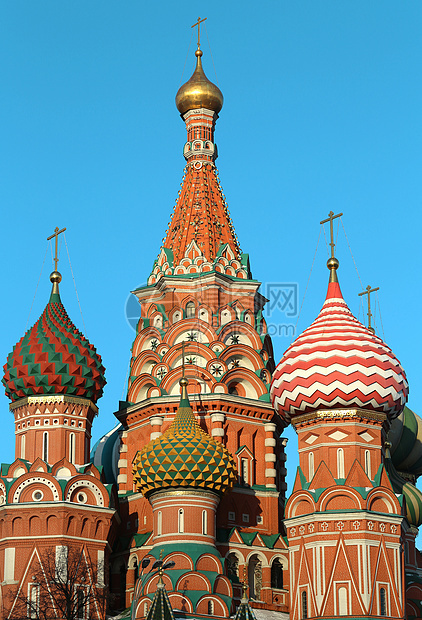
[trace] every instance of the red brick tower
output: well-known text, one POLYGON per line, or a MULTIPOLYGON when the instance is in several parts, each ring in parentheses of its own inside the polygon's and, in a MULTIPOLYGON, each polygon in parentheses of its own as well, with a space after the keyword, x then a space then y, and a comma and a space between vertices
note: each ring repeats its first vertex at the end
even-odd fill
MULTIPOLYGON (((107 577, 106 565, 113 534, 111 530, 117 497, 112 486, 103 483, 100 471, 89 462, 91 425, 97 410, 96 402, 101 395, 105 380, 101 359, 93 347, 71 322, 62 304, 59 293, 60 274, 57 270, 57 250, 56 267, 50 277, 53 287, 49 301, 39 320, 21 339, 8 357, 3 380, 15 419, 16 459, 11 465, 2 464, 0 479, 0 577, 2 618, 15 617, 21 612, 25 595, 36 607, 25 607, 24 611, 34 618, 46 602, 44 594, 52 561, 55 566, 72 561, 76 554, 83 573, 80 600, 91 585, 90 580, 96 580, 96 593, 89 603, 102 599, 107 577), (39 582, 39 575, 45 575, 44 582, 39 582)), ((93 617, 104 618, 105 608, 99 605, 93 617)))
POLYGON ((285 522, 289 544, 291 619, 325 617, 404 617, 405 598, 404 567, 402 548, 403 537, 410 524, 405 518, 402 495, 397 496, 383 463, 384 440, 392 419, 400 414, 407 399, 408 389, 405 374, 394 354, 373 331, 363 326, 353 317, 342 296, 336 274, 339 262, 332 256, 328 263, 330 274, 327 297, 319 315, 312 325, 299 336, 286 352, 274 373, 271 392, 274 406, 278 412, 293 424, 298 434, 300 464, 292 494, 287 502, 285 522))
MULTIPOLYGON (((281 535, 284 500, 284 441, 280 437, 284 424, 274 412, 269 401, 269 386, 274 365, 271 342, 262 312, 266 300, 259 292, 260 283, 252 278, 247 255, 241 252, 221 187, 215 162, 217 153, 213 130, 224 100, 220 90, 206 78, 201 64, 202 51, 197 47, 195 70, 190 80, 178 90, 176 103, 188 130, 184 154, 187 161, 184 178, 164 242, 146 286, 134 291, 142 308, 132 352, 127 402, 116 414, 122 425, 118 483, 120 504, 132 538, 128 548, 116 556, 113 572, 116 585, 122 572, 128 568, 126 605, 132 600, 136 570, 142 558, 153 550, 157 524, 149 502, 134 487, 132 464, 136 454, 147 443, 158 438, 172 425, 178 406, 183 362, 186 368, 190 402, 201 428, 226 447, 233 457, 238 471, 238 479, 232 490, 222 498, 217 509, 217 530, 216 545, 224 571, 233 579, 236 605, 242 596, 237 574, 246 564, 249 569, 252 604, 280 611, 287 609, 287 592, 283 585, 283 569, 287 569, 286 544, 281 535)), ((165 585, 171 601, 175 583, 165 585)), ((179 553, 175 569, 179 570, 178 562, 190 562, 179 553)))

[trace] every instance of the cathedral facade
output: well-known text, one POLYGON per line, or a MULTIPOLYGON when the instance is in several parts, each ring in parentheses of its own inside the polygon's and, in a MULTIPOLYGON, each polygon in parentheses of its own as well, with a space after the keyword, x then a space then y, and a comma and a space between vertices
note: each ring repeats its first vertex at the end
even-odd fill
POLYGON ((56 267, 51 275, 52 292, 42 316, 9 353, 4 369, 3 382, 15 421, 15 462, 2 465, 0 476, 0 584, 2 618, 40 617, 44 596, 51 600, 51 617, 63 618, 53 592, 61 573, 69 580, 69 559, 76 548, 85 572, 71 585, 77 605, 74 618, 132 617, 228 618, 236 613, 260 620, 323 618, 422 618, 422 559, 414 544, 422 518, 422 496, 414 484, 422 471, 422 420, 406 407, 408 386, 404 370, 390 348, 374 332, 354 318, 341 294, 333 242, 327 297, 315 322, 296 339, 276 366, 264 316, 265 299, 259 292, 260 284, 252 275, 248 254, 241 251, 218 176, 215 126, 224 101, 220 89, 205 77, 199 41, 194 74, 177 92, 176 104, 188 132, 183 151, 186 162, 182 184, 161 248, 145 286, 133 291, 142 309, 131 352, 127 397, 116 410, 117 425, 91 448, 91 429, 106 380, 100 355, 69 319, 58 292, 61 276, 56 267), (287 498, 284 430, 289 423, 298 431, 299 463, 293 491, 287 498), (46 557, 55 557, 56 579, 46 577, 46 557))

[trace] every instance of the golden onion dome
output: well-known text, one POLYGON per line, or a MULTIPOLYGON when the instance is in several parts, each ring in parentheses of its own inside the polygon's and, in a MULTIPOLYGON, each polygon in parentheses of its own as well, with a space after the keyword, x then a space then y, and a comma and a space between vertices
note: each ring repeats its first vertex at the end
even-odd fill
POLYGON ((197 60, 195 71, 189 80, 180 87, 176 95, 176 105, 179 111, 182 115, 188 111, 194 109, 204 108, 218 113, 221 109, 223 104, 223 96, 220 90, 217 86, 207 79, 203 69, 201 59, 203 52, 198 48, 195 53, 197 60))
POLYGON ((183 378, 179 381, 182 388, 181 402, 174 420, 164 434, 152 441, 136 454, 133 463, 133 479, 136 489, 144 495, 148 495, 153 492, 165 488, 184 487, 204 489, 222 495, 230 489, 237 480, 237 472, 234 459, 225 446, 203 431, 196 420, 188 399, 187 390, 187 380, 183 378))

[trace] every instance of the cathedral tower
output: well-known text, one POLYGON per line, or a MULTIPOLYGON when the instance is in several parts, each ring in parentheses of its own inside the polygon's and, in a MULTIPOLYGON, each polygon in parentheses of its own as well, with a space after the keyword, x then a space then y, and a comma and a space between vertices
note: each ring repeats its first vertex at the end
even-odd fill
MULTIPOLYGON (((274 365, 272 347, 263 316, 264 298, 259 292, 260 282, 252 278, 248 255, 241 251, 215 166, 217 154, 213 131, 224 101, 221 91, 206 78, 202 65, 202 52, 198 44, 194 74, 177 92, 176 104, 188 131, 184 151, 186 164, 183 181, 170 223, 146 286, 134 291, 142 309, 132 350, 127 400, 116 414, 122 425, 118 482, 120 503, 124 508, 133 538, 128 559, 120 560, 129 567, 126 603, 130 602, 134 586, 130 566, 138 566, 143 556, 152 551, 158 536, 156 500, 151 494, 152 509, 137 473, 138 451, 150 441, 156 441, 175 424, 180 395, 180 383, 185 368, 190 403, 200 428, 232 455, 237 474, 234 486, 211 510, 216 512, 216 546, 221 566, 234 576, 246 565, 250 568, 251 597, 272 609, 286 609, 287 594, 283 587, 282 573, 286 566, 286 545, 281 535, 284 500, 284 441, 280 437, 285 424, 273 411, 269 397, 270 380, 274 365), (276 595, 272 586, 271 573, 280 592, 276 595)), ((241 590, 235 577, 234 599, 240 602, 241 590)), ((116 559, 114 570, 116 584, 121 570, 116 559)), ((170 600, 175 585, 165 584, 170 600)), ((194 536, 194 530, 185 529, 184 535, 194 536)), ((231 602, 225 613, 231 613, 231 602)))

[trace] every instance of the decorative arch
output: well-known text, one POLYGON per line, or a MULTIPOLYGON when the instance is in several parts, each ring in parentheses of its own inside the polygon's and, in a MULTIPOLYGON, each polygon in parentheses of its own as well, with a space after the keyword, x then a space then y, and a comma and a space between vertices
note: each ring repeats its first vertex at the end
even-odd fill
POLYGON ((339 487, 341 488, 330 489, 324 492, 321 496, 318 503, 319 505, 319 510, 322 512, 326 510, 345 510, 349 509, 354 510, 358 510, 363 508, 362 503, 362 499, 356 491, 349 487, 339 487))
POLYGON ((195 317, 194 319, 185 319, 171 326, 167 331, 165 335, 165 341, 169 346, 173 346, 178 342, 186 341, 182 336, 187 333, 193 331, 201 333, 203 338, 202 342, 208 343, 218 339, 215 330, 208 324, 204 322, 199 323, 201 329, 198 329, 198 321, 195 317))
POLYGON ((105 493, 99 487, 94 480, 85 478, 81 476, 77 480, 72 480, 67 484, 64 495, 65 495, 65 501, 99 506, 103 507, 107 505, 105 493), (77 497, 79 493, 87 496, 86 500, 77 497), (96 503, 89 501, 92 496, 95 502, 96 503))
POLYGON ((149 375, 142 375, 137 377, 130 387, 128 391, 128 397, 131 402, 139 402, 146 399, 151 396, 157 396, 161 395, 161 390, 157 385, 155 380, 149 375), (152 391, 156 391, 158 394, 151 394, 152 391))
POLYGON ((201 591, 212 592, 212 589, 210 581, 205 575, 198 572, 188 572, 181 575, 177 582, 176 581, 175 590, 182 591, 201 591))
POLYGON ((220 573, 222 572, 222 567, 221 563, 217 557, 211 554, 203 554, 197 559, 195 571, 210 571, 220 573))
POLYGON ((40 476, 42 475, 35 476, 32 474, 27 474, 24 479, 20 478, 13 484, 9 491, 9 503, 19 503, 22 501, 34 501, 31 499, 26 499, 29 490, 28 487, 34 486, 34 491, 37 489, 42 489, 44 486, 49 492, 44 499, 44 501, 60 501, 62 498, 62 491, 56 480, 46 475, 40 476), (25 500, 22 500, 22 494, 25 493, 25 500))
POLYGON ((286 517, 289 518, 296 516, 307 514, 310 514, 316 511, 316 507, 314 501, 309 492, 302 492, 290 501, 289 499, 286 509, 286 517))
POLYGON ((138 355, 144 350, 151 350, 151 341, 154 340, 161 342, 162 338, 160 331, 156 327, 148 326, 139 332, 135 340, 133 350, 133 357, 137 358, 138 355))
POLYGON ((220 617, 229 617, 229 611, 227 606, 223 600, 216 596, 209 595, 205 595, 200 598, 196 606, 196 610, 195 610, 197 614, 205 615, 209 615, 209 608, 208 604, 211 603, 213 604, 213 615, 220 617))
POLYGON ((146 373, 150 372, 154 365, 161 362, 160 356, 154 351, 149 349, 141 352, 136 358, 131 368, 131 372, 132 376, 139 376, 146 373))
POLYGON ((219 333, 219 339, 226 343, 226 342, 232 334, 238 334, 243 335, 248 342, 244 343, 247 346, 251 346, 252 349, 260 351, 262 348, 262 342, 259 335, 252 325, 238 320, 233 320, 233 321, 223 326, 219 333))

